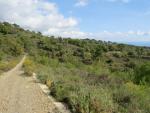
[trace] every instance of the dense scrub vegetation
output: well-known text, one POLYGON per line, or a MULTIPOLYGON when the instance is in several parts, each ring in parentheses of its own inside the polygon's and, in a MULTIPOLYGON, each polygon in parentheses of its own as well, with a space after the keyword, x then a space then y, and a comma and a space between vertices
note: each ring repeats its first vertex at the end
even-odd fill
POLYGON ((15 24, 10 24, 6 22, 0 24, 0 60, 6 55, 13 56, 19 56, 25 53, 28 53, 28 57, 25 62, 24 65, 25 74, 29 76, 32 75, 32 72, 36 72, 38 77, 42 83, 47 84, 51 91, 51 95, 52 95, 59 101, 66 103, 70 109, 74 113, 149 113, 150 111, 150 48, 146 47, 140 47, 122 44, 85 39, 75 39, 65 38, 50 36, 44 36, 39 32, 37 33, 26 30, 24 30, 15 24))
POLYGON ((13 33, 17 33, 18 32, 14 30, 17 30, 13 28, 10 24, 5 22, 6 23, 0 23, 0 74, 11 69, 12 68, 17 64, 23 52, 22 47, 21 47, 17 44, 16 40, 12 38, 11 40, 11 35, 9 34, 13 33))

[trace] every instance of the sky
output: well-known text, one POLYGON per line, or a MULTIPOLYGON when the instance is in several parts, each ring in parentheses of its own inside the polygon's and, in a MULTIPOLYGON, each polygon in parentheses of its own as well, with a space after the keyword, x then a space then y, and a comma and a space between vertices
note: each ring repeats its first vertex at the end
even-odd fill
POLYGON ((6 21, 11 23, 15 23, 26 29, 42 32, 44 35, 52 35, 65 37, 80 38, 89 38, 99 40, 118 42, 127 43, 138 45, 150 45, 150 0, 24 0, 26 1, 20 0, 0 0, 0 22, 6 21))

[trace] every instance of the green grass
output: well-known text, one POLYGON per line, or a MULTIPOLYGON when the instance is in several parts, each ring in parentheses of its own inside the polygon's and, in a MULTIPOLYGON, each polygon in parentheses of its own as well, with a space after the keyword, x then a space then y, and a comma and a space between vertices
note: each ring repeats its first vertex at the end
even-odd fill
POLYGON ((5 59, 1 59, 0 62, 0 74, 3 74, 1 73, 6 72, 16 66, 19 62, 21 58, 21 56, 17 57, 5 57, 5 59))
POLYGON ((18 26, 14 25, 5 22, 0 24, 0 72, 7 71, 17 63, 12 58, 22 55, 24 53, 28 53, 28 57, 23 65, 23 68, 27 76, 32 76, 32 72, 36 72, 40 81, 48 86, 51 91, 51 95, 53 95, 58 101, 65 102, 73 113, 150 113, 150 91, 149 86, 150 76, 150 63, 149 58, 150 52, 150 48, 146 47, 140 47, 101 41, 92 40, 86 39, 74 39, 57 37, 51 36, 52 37, 43 36, 42 34, 29 31, 23 29, 18 26))
MULTIPOLYGON (((136 113, 149 113, 150 97, 149 99, 150 88, 139 85, 135 85, 131 80, 130 77, 123 77, 127 73, 121 73, 116 76, 117 75, 107 75, 111 73, 107 71, 108 70, 98 72, 98 75, 94 74, 90 76, 91 70, 93 71, 92 72, 96 73, 96 72, 91 69, 90 71, 88 67, 81 67, 84 69, 82 70, 69 65, 68 69, 68 64, 60 63, 53 67, 54 63, 51 64, 46 66, 42 65, 38 69, 37 74, 38 72, 38 77, 41 81, 43 83, 48 85, 50 90, 51 90, 51 95, 55 97, 58 101, 66 103, 69 107, 72 112, 75 113, 131 113, 129 112, 136 113)), ((52 59, 51 62, 53 62, 52 59)))

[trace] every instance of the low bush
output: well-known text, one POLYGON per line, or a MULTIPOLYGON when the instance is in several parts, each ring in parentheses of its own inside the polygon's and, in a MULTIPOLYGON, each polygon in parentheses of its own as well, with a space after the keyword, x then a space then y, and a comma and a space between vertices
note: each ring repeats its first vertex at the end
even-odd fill
MULTIPOLYGON (((59 101, 67 103, 67 104, 72 112, 75 113, 113 113, 113 111, 115 111, 113 103, 113 98, 112 100, 111 91, 109 94, 109 89, 106 88, 102 85, 99 86, 98 84, 97 86, 90 84, 88 86, 88 79, 85 78, 87 77, 82 77, 82 80, 79 72, 81 71, 75 71, 69 70, 64 67, 58 66, 60 67, 55 68, 49 67, 44 67, 39 70, 38 77, 41 81, 43 83, 47 84, 49 87, 51 91, 51 95, 52 95, 59 101)), ((95 82, 94 78, 93 81, 94 82, 95 82)))
POLYGON ((26 59, 23 64, 23 66, 24 72, 26 76, 32 76, 32 75, 36 68, 34 63, 30 58, 26 58, 26 59))
POLYGON ((148 87, 140 86, 133 84, 135 83, 129 82, 132 80, 129 76, 134 75, 126 72, 121 72, 115 73, 112 75, 106 71, 104 73, 104 70, 99 72, 97 72, 92 68, 90 66, 86 65, 86 67, 82 67, 83 70, 77 68, 73 66, 69 67, 68 67, 68 63, 58 63, 57 66, 52 67, 50 63, 50 66, 45 66, 43 65, 39 67, 38 72, 38 77, 41 81, 42 83, 46 84, 49 88, 51 92, 49 93, 53 96, 59 101, 66 103, 70 109, 72 113, 149 113, 150 108, 149 105, 149 95, 150 91, 148 87), (103 72, 104 74, 99 74, 103 72), (93 74, 91 73, 94 72, 93 74))
POLYGON ((150 113, 150 91, 149 87, 150 81, 150 67, 149 60, 150 48, 146 47, 140 47, 114 43, 110 42, 92 40, 88 39, 82 39, 60 38, 62 37, 57 38, 53 36, 49 37, 48 36, 44 36, 40 33, 30 32, 29 30, 25 30, 16 25, 14 25, 4 22, 0 24, 0 71, 6 71, 13 67, 16 63, 12 58, 19 55, 23 54, 24 52, 28 53, 29 57, 25 61, 23 66, 24 71, 27 76, 31 76, 33 72, 36 72, 41 82, 47 85, 50 89, 53 96, 59 101, 65 102, 69 107, 73 113, 150 113), (8 55, 11 58, 7 58, 8 55))
POLYGON ((146 84, 150 85, 150 63, 146 63, 142 65, 137 67, 135 71, 134 78, 135 83, 140 84, 146 84))

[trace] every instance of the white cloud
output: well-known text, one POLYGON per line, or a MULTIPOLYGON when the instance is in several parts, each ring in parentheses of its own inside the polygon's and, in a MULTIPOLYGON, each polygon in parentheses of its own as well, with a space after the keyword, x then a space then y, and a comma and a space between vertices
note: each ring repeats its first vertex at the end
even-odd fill
POLYGON ((117 2, 128 3, 131 1, 129 0, 108 0, 106 1, 113 2, 117 2))
MULTIPOLYGON (((56 4, 54 3, 43 0, 26 0, 25 2, 22 0, 0 0, 0 21, 7 21, 12 23, 16 23, 23 27, 27 29, 38 31, 40 31, 44 34, 49 35, 53 35, 66 37, 81 38, 94 38, 98 40, 123 41, 127 42, 128 41, 150 41, 150 31, 145 32, 140 30, 136 31, 130 30, 132 31, 124 32, 113 32, 105 31, 97 33, 89 33, 80 31, 77 27, 78 27, 78 22, 75 18, 71 17, 66 17, 62 14, 60 13, 58 8, 56 4)), ((88 4, 88 0, 80 0, 78 3, 82 6, 84 6, 88 4)), ((122 1, 120 0, 112 0, 115 1, 122 1)), ((123 2, 128 2, 126 1, 125 1, 123 2)))
POLYGON ((150 43, 150 37, 149 39, 150 35, 150 31, 139 31, 141 30, 136 31, 130 30, 132 31, 122 32, 113 32, 105 31, 97 33, 94 34, 95 38, 99 40, 111 41, 118 42, 134 42, 138 41, 136 42, 140 41, 138 42, 143 41, 149 41, 150 43))
POLYGON ((77 4, 76 2, 75 6, 84 6, 88 5, 89 0, 77 0, 77 4))
POLYGON ((77 25, 77 21, 76 20, 72 18, 68 18, 68 19, 58 22, 57 26, 60 28, 65 28, 70 26, 74 26, 77 25))
POLYGON ((94 35, 92 33, 88 33, 75 30, 76 31, 72 31, 66 32, 66 31, 61 34, 65 37, 66 37, 70 35, 72 38, 83 38, 81 39, 86 38, 90 38, 88 37, 93 38, 95 38, 91 36, 94 35))
POLYGON ((46 35, 51 35, 55 34, 55 36, 67 37, 76 38, 82 39, 87 38, 95 38, 92 33, 83 32, 77 29, 72 29, 64 30, 52 28, 51 28, 46 32, 43 33, 46 35))
MULTIPOLYGON (((21 0, 0 0, 0 21, 7 21, 12 23, 16 23, 23 27, 27 29, 38 31, 40 31, 44 34, 47 35, 51 35, 67 37, 80 38, 86 38, 90 36, 90 33, 86 33, 82 32, 77 28, 78 22, 75 18, 71 17, 65 17, 60 13, 56 4, 43 0, 26 0, 26 2, 25 2, 21 0)), ((81 2, 82 5, 85 3, 81 2)))
POLYGON ((19 0, 0 0, 0 21, 7 21, 12 23, 16 23, 23 27, 27 29, 38 31, 40 31, 43 33, 50 33, 50 34, 58 32, 71 30, 75 28, 78 24, 78 22, 75 18, 71 17, 64 17, 64 15, 60 13, 56 4, 45 0, 25 0, 27 1, 19 0))
POLYGON ((132 0, 76 0, 77 2, 76 1, 75 6, 79 7, 83 7, 88 5, 90 3, 88 2, 94 1, 92 2, 99 1, 103 1, 115 3, 117 2, 124 3, 128 3, 132 0))
POLYGON ((84 39, 86 38, 93 39, 106 41, 121 42, 150 42, 150 31, 139 31, 141 30, 135 31, 131 30, 126 32, 119 32, 119 31, 117 32, 103 31, 96 33, 83 32, 79 30, 75 29, 71 30, 70 29, 66 31, 61 30, 60 32, 60 30, 51 28, 47 33, 44 34, 48 34, 53 33, 57 36, 68 37, 75 38, 84 39))

